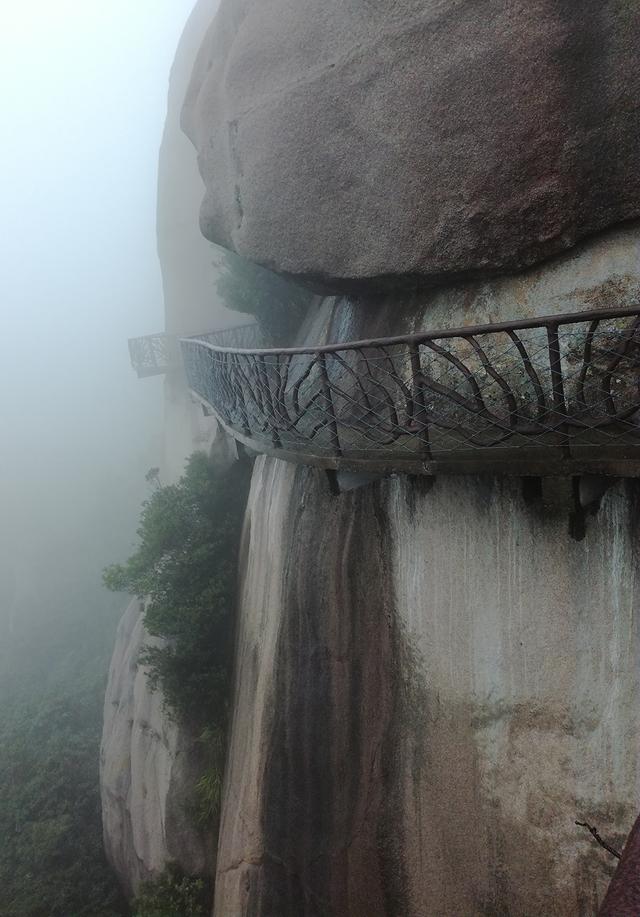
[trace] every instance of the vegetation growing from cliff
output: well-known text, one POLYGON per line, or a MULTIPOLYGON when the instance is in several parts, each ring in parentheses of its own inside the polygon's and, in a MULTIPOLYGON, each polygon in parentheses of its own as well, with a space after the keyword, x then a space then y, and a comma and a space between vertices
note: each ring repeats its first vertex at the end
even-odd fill
POLYGON ((176 484, 157 487, 142 507, 138 548, 124 564, 116 564, 105 570, 104 579, 108 588, 146 597, 145 624, 150 634, 161 639, 157 645, 147 645, 140 660, 149 667, 150 686, 161 689, 170 713, 196 730, 209 765, 196 785, 191 814, 199 827, 211 827, 218 815, 225 754, 231 683, 232 644, 239 541, 251 470, 246 463, 237 462, 224 472, 217 471, 203 453, 195 453, 189 460, 184 477, 176 484))
MULTIPOLYGON (((201 828, 214 829, 219 810, 230 700, 232 654, 238 547, 250 476, 248 463, 237 462, 224 472, 217 470, 203 453, 195 453, 189 460, 183 478, 176 484, 156 487, 144 503, 138 530, 139 546, 124 564, 115 564, 104 571, 104 583, 112 590, 125 591, 146 599, 145 625, 151 635, 161 640, 144 648, 140 661, 149 667, 150 686, 161 689, 170 713, 196 730, 208 764, 196 786, 190 814, 201 828)), ((211 890, 200 879, 181 876, 170 869, 166 874, 143 888, 134 906, 135 917, 202 917, 210 910, 211 890)))
POLYGON ((312 294, 306 289, 231 252, 221 252, 215 263, 219 272, 216 287, 217 293, 228 308, 232 310, 254 315, 258 321, 267 341, 275 345, 288 344, 305 315, 312 299, 312 294))
POLYGON ((133 917, 207 917, 210 911, 211 893, 210 884, 203 879, 186 877, 175 867, 170 866, 158 879, 143 884, 137 897, 133 904, 133 917))
POLYGON ((236 462, 223 474, 216 470, 204 453, 195 453, 188 462, 185 474, 177 484, 157 488, 144 503, 138 530, 139 546, 124 564, 115 564, 104 571, 105 584, 112 590, 125 591, 146 599, 145 625, 150 634, 161 639, 161 644, 147 646, 140 661, 149 666, 149 676, 152 686, 161 688, 166 702, 175 716, 199 729, 225 729, 228 711, 238 545, 249 480, 249 469, 245 463, 236 462))

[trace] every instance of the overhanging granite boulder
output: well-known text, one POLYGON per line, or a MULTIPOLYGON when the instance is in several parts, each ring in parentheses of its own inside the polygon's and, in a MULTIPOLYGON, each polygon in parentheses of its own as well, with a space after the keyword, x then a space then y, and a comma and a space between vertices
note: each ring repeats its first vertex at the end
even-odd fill
POLYGON ((197 148, 207 190, 200 215, 206 237, 268 267, 339 288, 358 290, 379 283, 521 269, 574 245, 577 239, 640 214, 640 72, 637 63, 640 5, 619 0, 587 0, 579 5, 533 0, 485 0, 475 3, 446 0, 318 4, 309 0, 224 0, 202 48, 183 110, 183 124, 197 148))

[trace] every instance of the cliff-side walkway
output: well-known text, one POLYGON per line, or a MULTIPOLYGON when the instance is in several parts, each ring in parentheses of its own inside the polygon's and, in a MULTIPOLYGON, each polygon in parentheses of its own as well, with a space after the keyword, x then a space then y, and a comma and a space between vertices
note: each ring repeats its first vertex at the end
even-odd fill
POLYGON ((405 336, 319 346, 275 349, 261 348, 256 325, 180 341, 189 387, 235 439, 256 451, 323 468, 421 473, 497 471, 518 474, 581 472, 640 475, 640 306, 429 332, 405 336))
MULTIPOLYGON (((327 469, 382 473, 490 472, 528 475, 592 473, 640 477, 640 306, 608 309, 319 346, 274 349, 262 347, 257 324, 180 340, 182 359, 191 391, 235 439, 255 451, 327 469)), ((146 338, 130 342, 132 360, 140 376, 162 371, 150 346, 146 338)))

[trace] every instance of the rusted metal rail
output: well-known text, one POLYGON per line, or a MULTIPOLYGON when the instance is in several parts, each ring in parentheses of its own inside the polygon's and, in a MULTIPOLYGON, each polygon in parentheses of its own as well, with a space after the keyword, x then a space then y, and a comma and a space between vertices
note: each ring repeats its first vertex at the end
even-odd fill
POLYGON ((260 347, 257 328, 250 326, 196 338, 184 338, 180 341, 189 387, 232 436, 252 449, 292 461, 335 469, 421 473, 486 471, 519 474, 601 473, 640 476, 640 306, 443 330, 313 347, 273 349, 260 347))

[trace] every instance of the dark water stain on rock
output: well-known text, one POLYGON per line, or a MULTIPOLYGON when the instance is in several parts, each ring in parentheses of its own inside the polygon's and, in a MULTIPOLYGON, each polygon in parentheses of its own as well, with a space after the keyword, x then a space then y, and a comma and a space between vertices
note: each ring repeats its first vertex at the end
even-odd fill
POLYGON ((262 807, 263 846, 270 853, 253 879, 247 914, 254 917, 401 917, 408 912, 403 898, 402 835, 393 790, 397 748, 398 705, 403 703, 394 674, 397 645, 387 563, 386 521, 380 509, 379 485, 326 501, 320 475, 310 471, 297 476, 300 492, 291 503, 298 508, 286 539, 291 548, 285 576, 284 614, 277 653, 273 717, 262 807))

